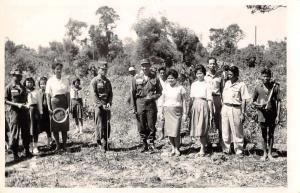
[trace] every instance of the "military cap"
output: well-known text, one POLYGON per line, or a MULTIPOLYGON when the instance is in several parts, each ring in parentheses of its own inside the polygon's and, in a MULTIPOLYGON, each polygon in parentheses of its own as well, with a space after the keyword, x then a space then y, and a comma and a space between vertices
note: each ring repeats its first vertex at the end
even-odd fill
POLYGON ((149 59, 143 59, 140 61, 140 65, 146 64, 150 64, 150 63, 149 59))
POLYGON ((106 61, 103 61, 99 62, 99 68, 102 69, 107 69, 108 67, 108 63, 106 61))
POLYGON ((12 71, 10 73, 10 75, 22 75, 22 71, 20 69, 16 68, 12 69, 12 71))

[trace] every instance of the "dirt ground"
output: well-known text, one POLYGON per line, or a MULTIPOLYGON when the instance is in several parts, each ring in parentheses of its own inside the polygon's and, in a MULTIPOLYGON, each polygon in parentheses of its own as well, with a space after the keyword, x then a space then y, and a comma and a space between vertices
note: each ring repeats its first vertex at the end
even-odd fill
POLYGON ((41 155, 16 163, 12 162, 12 155, 6 152, 5 183, 5 187, 83 187, 87 188, 126 187, 140 187, 144 188, 151 187, 174 187, 178 188, 183 187, 192 187, 196 188, 209 187, 287 187, 287 156, 285 144, 275 144, 274 160, 270 161, 261 161, 260 158, 262 153, 259 146, 255 144, 247 144, 244 158, 233 155, 225 155, 214 148, 211 151, 206 157, 199 157, 197 154, 200 148, 197 142, 191 141, 190 137, 183 138, 181 149, 182 155, 179 157, 173 157, 169 156, 170 146, 167 138, 156 143, 158 150, 152 154, 148 153, 140 153, 140 147, 138 134, 133 120, 129 120, 129 124, 116 123, 112 125, 112 135, 110 141, 110 151, 102 153, 94 142, 92 125, 91 121, 87 122, 85 133, 81 135, 73 134, 72 128, 69 134, 69 147, 81 147, 81 150, 77 152, 63 152, 59 154, 53 154, 52 150, 45 146, 46 137, 43 133, 40 138, 40 147, 41 155))

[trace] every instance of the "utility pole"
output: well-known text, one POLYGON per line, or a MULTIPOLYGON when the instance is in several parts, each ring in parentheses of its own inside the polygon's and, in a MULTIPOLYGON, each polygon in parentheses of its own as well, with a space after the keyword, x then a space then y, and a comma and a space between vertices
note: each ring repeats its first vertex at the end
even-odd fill
POLYGON ((255 47, 257 44, 257 26, 255 26, 255 47))

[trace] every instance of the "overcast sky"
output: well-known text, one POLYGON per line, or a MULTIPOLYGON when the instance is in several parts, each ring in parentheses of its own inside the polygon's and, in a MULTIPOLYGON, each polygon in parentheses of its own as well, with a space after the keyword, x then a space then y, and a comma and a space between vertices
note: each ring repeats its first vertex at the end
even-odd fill
MULTIPOLYGON (((200 37, 202 37, 202 41, 205 46, 208 44, 209 28, 225 28, 229 25, 234 23, 238 24, 247 36, 239 43, 238 47, 245 47, 250 43, 254 43, 254 30, 256 25, 258 30, 258 34, 257 38, 258 44, 266 44, 268 40, 278 41, 283 40, 287 35, 286 22, 287 8, 281 8, 266 14, 251 14, 250 10, 246 9, 245 5, 229 4, 224 5, 211 3, 201 4, 186 0, 184 1, 156 0, 122 1, 116 0, 112 1, 96 0, 87 0, 83 1, 75 0, 53 0, 49 1, 41 0, 7 0, 5 12, 5 37, 6 37, 18 44, 24 44, 33 48, 38 48, 39 45, 44 46, 48 46, 50 41, 62 41, 65 34, 65 25, 70 18, 86 22, 88 25, 97 24, 98 17, 94 14, 98 8, 105 5, 112 7, 120 16, 115 33, 123 40, 127 37, 136 38, 132 25, 137 22, 138 10, 143 7, 143 11, 140 17, 155 17, 166 16, 169 20, 191 29, 200 37)), ((88 27, 85 32, 87 35, 88 27)))

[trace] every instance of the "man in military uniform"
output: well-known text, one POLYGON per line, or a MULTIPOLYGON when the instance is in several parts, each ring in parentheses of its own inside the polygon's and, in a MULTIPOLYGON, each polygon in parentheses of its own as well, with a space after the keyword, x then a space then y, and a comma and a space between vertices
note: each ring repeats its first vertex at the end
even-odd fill
POLYGON ((110 133, 110 125, 109 121, 111 116, 110 109, 112 102, 113 95, 111 83, 106 77, 107 71, 107 64, 106 62, 102 62, 98 71, 98 75, 92 79, 91 84, 92 91, 92 95, 94 100, 95 108, 94 115, 94 119, 96 130, 96 137, 97 143, 102 146, 101 147, 102 151, 106 152, 108 150, 108 146, 107 141, 109 137, 110 133))
POLYGON ((6 86, 5 91, 5 104, 9 105, 9 125, 10 129, 9 144, 9 148, 13 151, 14 161, 19 159, 18 151, 19 143, 19 136, 21 131, 22 142, 25 150, 25 157, 31 157, 32 155, 29 150, 30 138, 29 120, 28 118, 27 109, 25 108, 25 104, 27 100, 27 95, 25 87, 20 83, 22 79, 22 72, 18 69, 13 69, 9 75, 12 75, 12 79, 11 83, 6 86))
POLYGON ((217 71, 218 65, 217 67, 217 62, 216 58, 212 57, 208 58, 208 62, 207 66, 208 70, 205 77, 205 81, 208 82, 209 85, 212 92, 213 102, 213 124, 218 131, 219 133, 219 148, 224 148, 224 144, 222 139, 221 114, 221 109, 222 105, 221 100, 223 88, 223 84, 222 75, 221 71, 217 71))
POLYGON ((143 59, 140 63, 142 71, 133 78, 132 83, 132 92, 134 113, 136 114, 137 120, 137 124, 141 139, 143 143, 143 147, 141 152, 144 152, 148 150, 148 146, 147 139, 149 139, 150 143, 150 150, 154 150, 155 146, 154 145, 156 130, 155 126, 157 118, 157 113, 156 100, 161 96, 162 92, 162 87, 156 75, 151 72, 150 67, 151 67, 149 59, 143 59))

